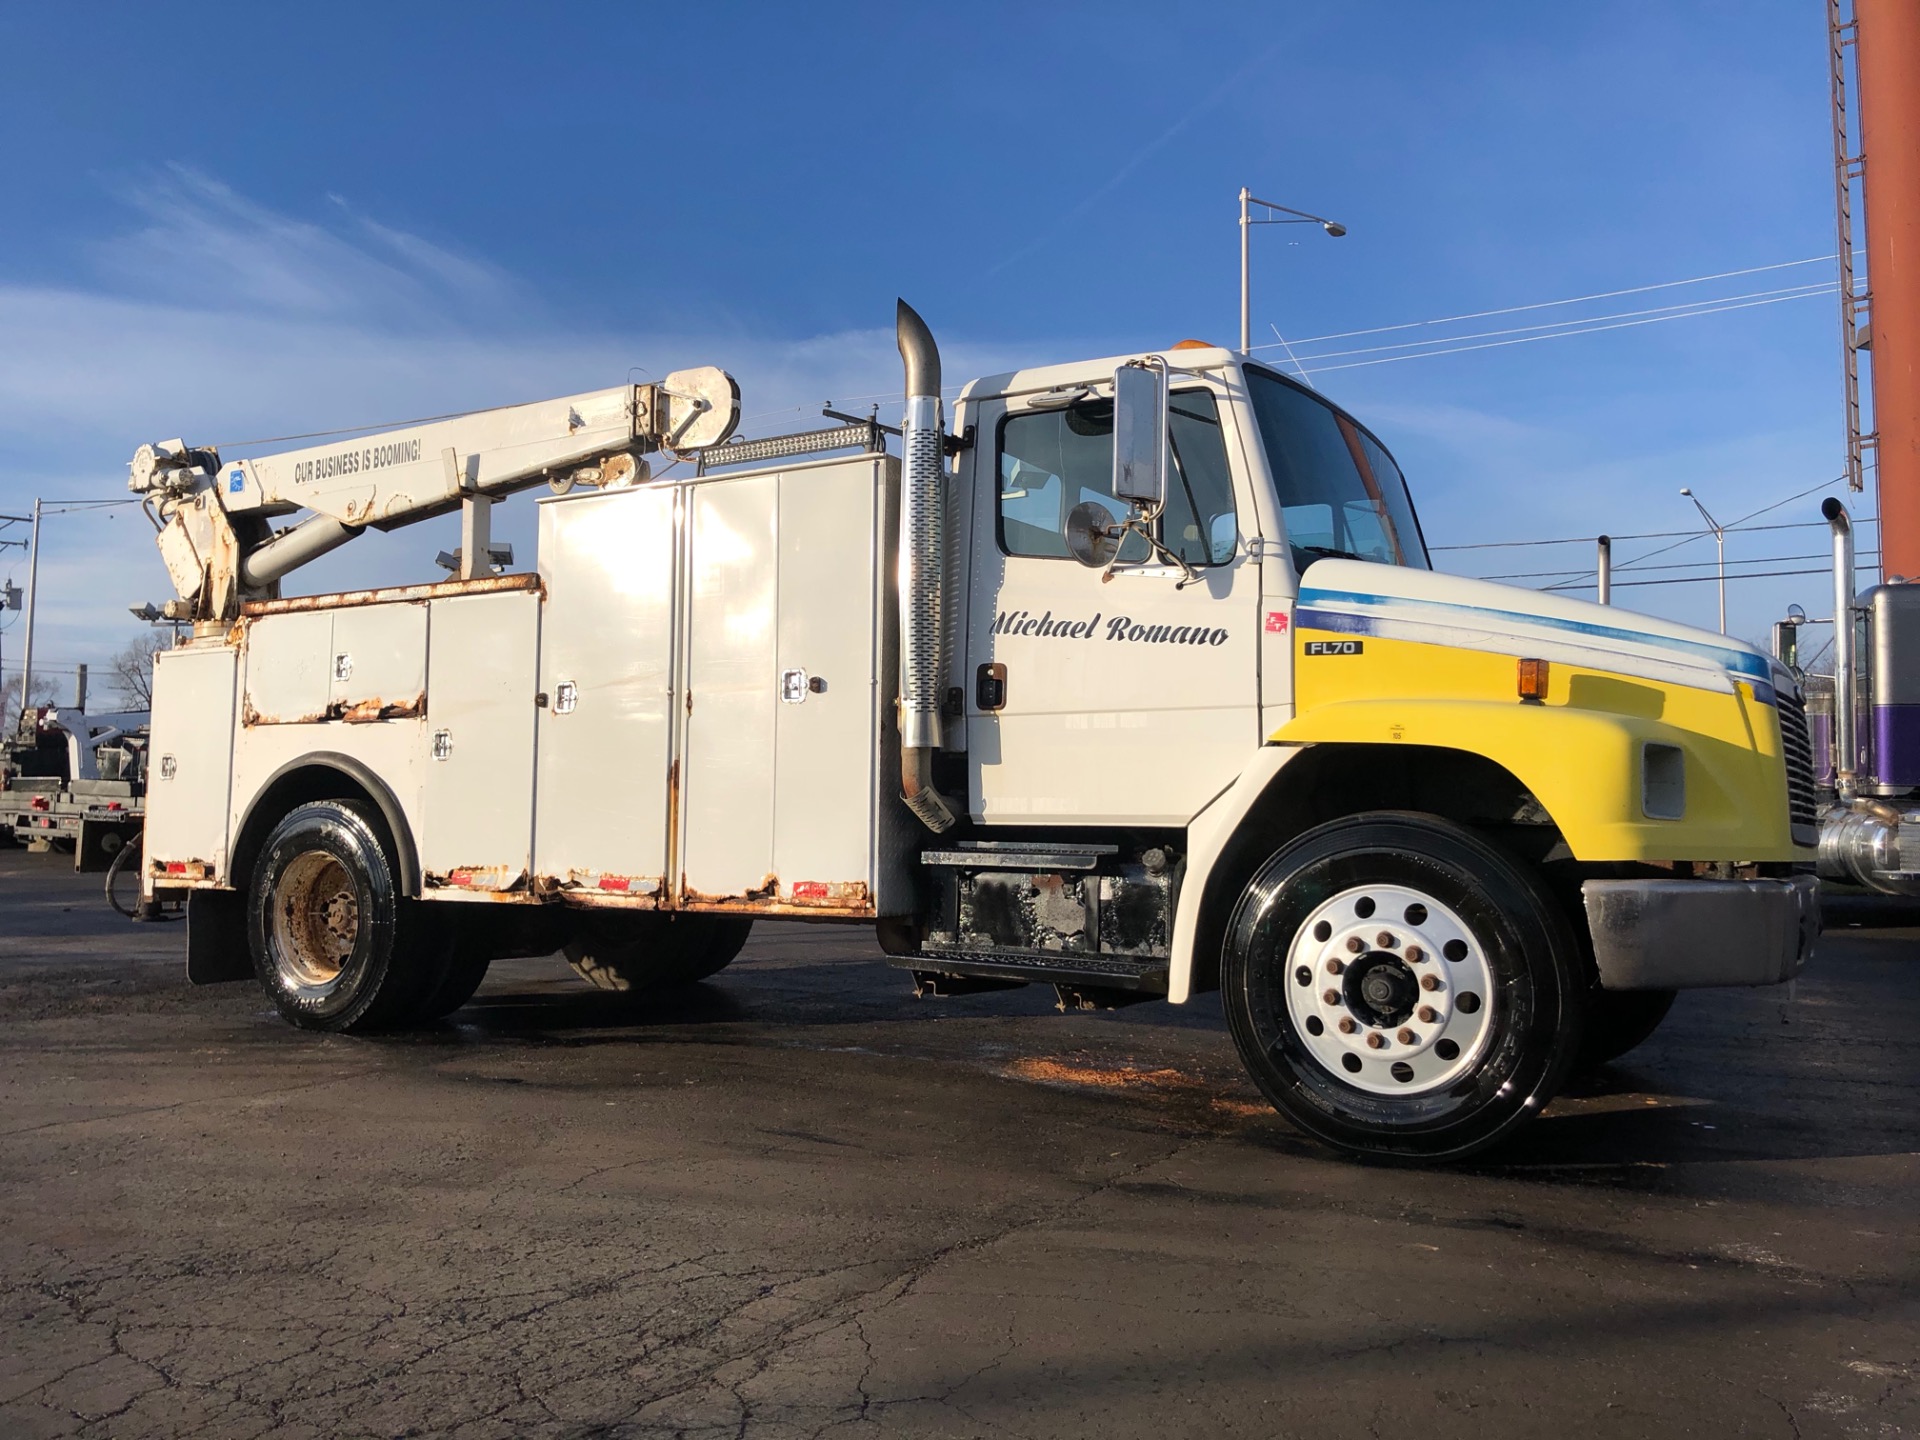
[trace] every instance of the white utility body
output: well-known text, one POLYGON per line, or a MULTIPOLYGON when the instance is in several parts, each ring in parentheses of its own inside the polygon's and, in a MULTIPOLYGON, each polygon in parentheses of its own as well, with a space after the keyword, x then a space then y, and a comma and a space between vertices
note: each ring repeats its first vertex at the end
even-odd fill
POLYGON ((932 336, 902 304, 907 420, 731 443, 739 390, 714 370, 237 462, 172 441, 137 454, 132 487, 152 501, 189 640, 157 663, 144 885, 190 892, 189 972, 199 981, 257 974, 292 1021, 335 1030, 426 1020, 465 1000, 492 957, 564 948, 584 977, 614 989, 684 982, 724 966, 756 917, 868 922, 926 995, 1041 981, 1070 1005, 1115 1005, 1221 986, 1241 1053, 1274 1102, 1315 1134, 1352 1150, 1433 1157, 1482 1149, 1538 1108, 1577 1059, 1644 1039, 1676 986, 1782 980, 1801 966, 1816 931, 1781 747, 1799 704, 1792 681, 1745 647, 1639 617, 1433 576, 1401 475, 1380 443, 1337 407, 1228 351, 1203 346, 998 375, 965 386, 946 430, 932 336), (465 521, 452 581, 283 598, 280 577, 372 526, 392 528, 458 507, 465 521), (1625 674, 1765 713, 1744 771, 1708 747, 1721 712, 1609 703, 1625 674), (511 574, 486 522, 496 498, 541 484, 538 566, 511 574), (1551 755, 1583 771, 1572 789, 1552 777, 1551 755), (1703 933, 1742 953, 1702 961, 1703 933), (659 452, 689 463, 653 476, 659 452))

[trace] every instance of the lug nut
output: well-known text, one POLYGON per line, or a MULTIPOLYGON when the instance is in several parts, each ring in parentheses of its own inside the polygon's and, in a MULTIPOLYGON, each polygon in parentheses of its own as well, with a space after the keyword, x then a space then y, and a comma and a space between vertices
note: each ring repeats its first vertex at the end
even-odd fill
POLYGON ((1438 1020, 1438 1012, 1431 1006, 1423 1005, 1418 1008, 1416 1015, 1421 1022, 1431 1024, 1438 1020))
POLYGON ((1421 946, 1411 944, 1405 951, 1406 959, 1412 963, 1420 963, 1426 960, 1427 956, 1421 946))
POLYGON ((1438 978, 1432 974, 1428 974, 1421 977, 1420 983, 1422 989, 1430 992, 1438 989, 1440 985, 1438 978))
POLYGON ((1356 1021, 1350 1017, 1341 1017, 1336 1024, 1340 1033, 1349 1035, 1355 1032, 1357 1025, 1356 1021))
POLYGON ((1369 1048, 1376 1049, 1385 1048, 1389 1042, 1383 1034, 1375 1031, 1368 1034, 1365 1042, 1369 1048))
POLYGON ((1397 1038, 1402 1044, 1411 1046, 1417 1043, 1418 1037, 1415 1031, 1409 1028, 1402 1028, 1397 1033, 1397 1038))
POLYGON ((1328 973, 1337 976, 1344 972, 1345 966, 1343 962, 1337 958, 1333 958, 1328 961, 1326 966, 1328 973))
POLYGON ((1383 931, 1378 934, 1376 942, 1379 948, 1386 949, 1393 949, 1397 944, 1397 938, 1390 932, 1383 931))
POLYGON ((1340 1004, 1341 994, 1337 989, 1330 988, 1323 992, 1322 998, 1324 1003, 1330 1006, 1340 1004))
POLYGON ((1351 936, 1346 943, 1346 949, 1350 952, 1356 954, 1362 953, 1366 947, 1364 940, 1357 936, 1351 936))

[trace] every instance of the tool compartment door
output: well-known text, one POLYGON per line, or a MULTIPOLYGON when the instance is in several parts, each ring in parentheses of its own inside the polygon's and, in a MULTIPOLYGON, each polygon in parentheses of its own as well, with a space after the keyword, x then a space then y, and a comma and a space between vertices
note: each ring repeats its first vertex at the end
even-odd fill
POLYGON ((163 651, 156 658, 153 687, 152 724, 144 829, 144 862, 149 870, 168 861, 210 864, 214 880, 226 882, 228 802, 232 766, 238 651, 226 645, 163 651))
POLYGON ((851 914, 874 913, 876 814, 896 802, 877 791, 884 745, 879 710, 893 692, 881 673, 886 469, 878 459, 797 465, 776 473, 710 480, 687 487, 685 674, 680 902, 692 908, 785 909, 851 914))
POLYGON ((549 702, 539 718, 535 829, 535 872, 565 890, 659 897, 666 892, 671 751, 677 487, 659 487, 569 496, 542 502, 539 553, 548 598, 542 623, 540 685, 549 702))
POLYGON ((535 701, 541 598, 538 592, 519 591, 432 599, 428 625, 426 760, 420 859, 425 887, 443 897, 526 889, 530 881, 535 740, 535 701))
POLYGON ((722 479, 688 488, 689 530, 686 723, 682 759, 684 826, 680 887, 682 903, 750 904, 768 899, 774 887, 775 712, 777 704, 778 475, 722 479))
POLYGON ((875 814, 879 803, 895 803, 877 794, 880 635, 877 572, 884 562, 876 521, 885 511, 877 466, 862 464, 782 476, 779 495, 778 552, 779 623, 776 644, 774 863, 781 902, 806 907, 858 909, 870 903, 875 814))

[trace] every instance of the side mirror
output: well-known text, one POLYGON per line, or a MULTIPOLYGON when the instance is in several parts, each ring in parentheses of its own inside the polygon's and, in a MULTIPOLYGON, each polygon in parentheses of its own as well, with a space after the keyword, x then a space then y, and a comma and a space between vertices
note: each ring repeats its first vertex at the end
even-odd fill
POLYGON ((1212 564, 1226 564, 1233 558, 1238 542, 1237 517, 1232 513, 1226 513, 1215 517, 1209 528, 1209 558, 1212 564))
POLYGON ((1113 458, 1113 494, 1119 499, 1150 511, 1164 504, 1167 488, 1168 383, 1163 364, 1124 364, 1114 373, 1113 458))

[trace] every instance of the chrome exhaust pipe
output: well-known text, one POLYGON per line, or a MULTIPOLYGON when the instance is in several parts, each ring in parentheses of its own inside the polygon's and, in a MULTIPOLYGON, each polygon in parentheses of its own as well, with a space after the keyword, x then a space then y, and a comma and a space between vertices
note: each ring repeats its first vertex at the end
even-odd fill
POLYGON ((1833 768, 1836 792, 1843 803, 1851 803, 1856 793, 1857 738, 1856 734, 1857 674, 1854 619, 1855 597, 1854 585, 1855 553, 1851 520, 1843 503, 1831 496, 1823 502, 1822 513, 1831 527, 1834 571, 1834 663, 1833 768))
POLYGON ((905 412, 902 429, 903 469, 897 577, 900 624, 900 676, 898 710, 902 749, 902 800, 933 833, 944 832, 955 824, 954 813, 932 783, 933 757, 943 742, 940 711, 945 670, 943 662, 945 556, 943 427, 940 401, 941 369, 937 347, 925 321, 903 299, 897 302, 897 342, 905 370, 905 412))
POLYGON ((1857 714, 1858 660, 1855 642, 1855 547, 1850 518, 1844 504, 1831 496, 1823 502, 1822 513, 1830 525, 1833 551, 1834 633, 1833 770, 1837 802, 1821 817, 1817 867, 1820 878, 1839 881, 1894 896, 1920 896, 1920 850, 1903 857, 1902 831, 1920 838, 1920 811, 1907 811, 1858 793, 1858 755, 1857 714))

